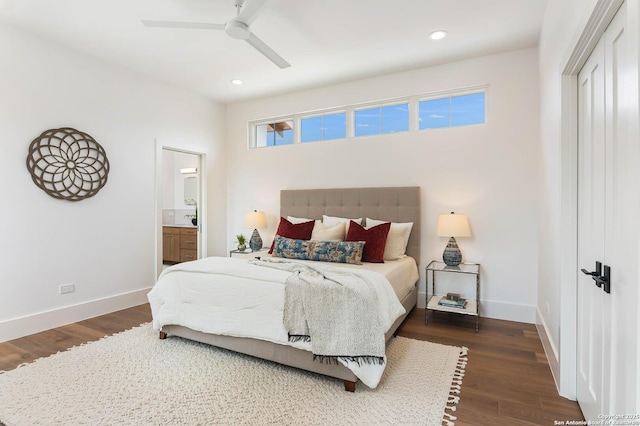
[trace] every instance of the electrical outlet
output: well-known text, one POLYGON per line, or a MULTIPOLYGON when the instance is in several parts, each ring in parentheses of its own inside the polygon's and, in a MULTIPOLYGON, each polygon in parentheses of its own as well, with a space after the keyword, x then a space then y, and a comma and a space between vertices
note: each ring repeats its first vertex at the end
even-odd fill
POLYGON ((73 292, 75 291, 75 285, 72 283, 67 283, 69 284, 64 284, 59 286, 59 293, 62 294, 73 292))
POLYGON ((550 314, 550 305, 548 301, 546 303, 546 310, 547 312, 546 313, 548 317, 550 314))

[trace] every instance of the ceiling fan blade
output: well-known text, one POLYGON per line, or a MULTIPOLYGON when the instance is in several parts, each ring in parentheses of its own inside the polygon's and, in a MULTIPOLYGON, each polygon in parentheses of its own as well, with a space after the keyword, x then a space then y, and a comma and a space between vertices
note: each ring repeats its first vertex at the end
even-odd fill
POLYGON ((248 26, 256 19, 263 8, 266 4, 268 0, 249 0, 242 6, 239 15, 234 19, 241 22, 248 26))
POLYGON ((288 62, 279 55, 254 34, 252 32, 249 37, 245 41, 256 49, 275 64, 282 69, 292 66, 288 62))
POLYGON ((148 27, 169 28, 192 29, 220 30, 225 30, 225 24, 201 23, 191 22, 169 21, 147 20, 141 20, 142 24, 148 27))

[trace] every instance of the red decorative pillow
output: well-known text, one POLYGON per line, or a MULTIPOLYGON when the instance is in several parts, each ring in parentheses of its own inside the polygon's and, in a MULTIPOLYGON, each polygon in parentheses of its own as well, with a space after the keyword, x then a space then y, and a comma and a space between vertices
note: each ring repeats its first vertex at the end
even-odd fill
MULTIPOLYGON (((282 216, 276 233, 276 234, 282 237, 291 239, 302 240, 310 240, 314 226, 315 222, 314 220, 297 224, 294 224, 282 216)), ((273 241, 271 247, 268 253, 272 254, 274 245, 273 241)), ((275 243, 275 237, 274 240, 275 243)))
POLYGON ((367 229, 355 222, 351 220, 345 241, 364 241, 365 243, 362 257, 362 261, 374 263, 383 263, 385 246, 391 223, 389 222, 378 225, 367 229))

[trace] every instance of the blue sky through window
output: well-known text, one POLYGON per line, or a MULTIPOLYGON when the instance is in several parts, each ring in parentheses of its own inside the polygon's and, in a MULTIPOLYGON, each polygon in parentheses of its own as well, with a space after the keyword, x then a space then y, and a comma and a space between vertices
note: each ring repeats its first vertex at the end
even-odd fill
POLYGON ((309 117, 301 119, 301 142, 308 142, 335 139, 346 138, 346 115, 345 111, 340 113, 309 117))
POLYGON ((301 121, 301 142, 307 142, 318 141, 323 139, 323 116, 317 116, 313 117, 303 118, 301 121))
POLYGON ((400 105, 385 106, 381 108, 381 114, 382 120, 381 133, 384 134, 400 132, 404 132, 409 130, 409 104, 398 104, 400 105))
POLYGON ((460 126, 476 124, 480 124, 485 122, 485 92, 465 95, 451 97, 451 126, 460 126))
MULTIPOLYGON (((303 143, 317 141, 337 139, 345 139, 352 136, 356 137, 404 132, 408 132, 414 128, 410 123, 410 108, 417 106, 407 99, 391 105, 380 104, 366 108, 353 110, 353 115, 344 111, 321 113, 311 116, 294 115, 281 121, 274 121, 267 124, 255 124, 255 147, 273 146, 293 144, 295 140, 303 143), (347 129, 353 125, 353 135, 347 135, 347 129), (300 129, 294 129, 294 123, 299 123, 300 129), (347 124, 347 117, 354 121, 347 124)), ((418 130, 445 128, 486 123, 486 92, 480 92, 445 96, 438 98, 421 100, 417 104, 418 130)))
POLYGON ((337 139, 346 138, 346 112, 331 114, 324 116, 324 140, 333 139, 337 139))
POLYGON ((269 141, 268 146, 280 145, 293 144, 293 130, 289 129, 290 130, 284 130, 280 133, 276 132, 268 132, 269 136, 269 141))
POLYGON ((355 137, 373 135, 380 133, 380 106, 375 108, 359 110, 355 111, 355 137))
POLYGON ((293 121, 282 121, 280 122, 275 122, 256 126, 256 135, 257 139, 256 143, 258 147, 265 146, 273 146, 293 144, 293 121))
POLYGON ((429 100, 419 101, 419 130, 428 129, 461 126, 476 124, 481 124, 485 122, 485 92, 429 100))
POLYGON ((402 104, 392 105, 359 110, 355 110, 355 137, 400 132, 409 131, 409 106, 407 102, 402 104))
POLYGON ((419 130, 428 129, 450 127, 450 98, 433 99, 419 102, 419 130))

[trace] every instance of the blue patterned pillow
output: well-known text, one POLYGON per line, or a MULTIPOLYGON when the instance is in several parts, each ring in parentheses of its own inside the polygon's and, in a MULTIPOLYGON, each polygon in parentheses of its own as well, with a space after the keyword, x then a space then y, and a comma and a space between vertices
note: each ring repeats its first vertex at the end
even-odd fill
POLYGON ((361 264, 364 242, 360 241, 353 241, 349 242, 339 241, 313 241, 289 239, 277 235, 274 241, 272 256, 294 259, 356 264, 361 264))

